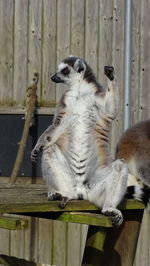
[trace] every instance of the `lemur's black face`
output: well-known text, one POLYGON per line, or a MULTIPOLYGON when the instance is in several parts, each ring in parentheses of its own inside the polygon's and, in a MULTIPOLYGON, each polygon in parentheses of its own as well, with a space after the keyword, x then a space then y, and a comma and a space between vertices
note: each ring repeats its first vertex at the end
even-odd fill
POLYGON ((81 79, 81 76, 83 79, 83 75, 84 73, 86 68, 85 61, 79 58, 73 56, 69 56, 69 57, 65 59, 60 63, 58 68, 58 72, 54 73, 56 74, 51 77, 51 79, 52 81, 58 83, 65 83, 69 85, 72 85, 75 80, 81 79))

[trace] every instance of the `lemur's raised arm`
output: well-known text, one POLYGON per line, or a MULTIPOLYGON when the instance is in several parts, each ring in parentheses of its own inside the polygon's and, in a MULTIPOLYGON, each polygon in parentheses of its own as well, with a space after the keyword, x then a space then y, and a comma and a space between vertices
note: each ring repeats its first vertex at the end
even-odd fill
POLYGON ((108 79, 108 84, 105 91, 99 94, 97 98, 97 104, 100 105, 99 110, 100 108, 100 112, 101 116, 103 114, 105 118, 111 121, 112 120, 114 120, 117 114, 118 110, 119 97, 118 86, 115 77, 114 72, 114 68, 110 66, 105 66, 104 68, 104 72, 108 79))

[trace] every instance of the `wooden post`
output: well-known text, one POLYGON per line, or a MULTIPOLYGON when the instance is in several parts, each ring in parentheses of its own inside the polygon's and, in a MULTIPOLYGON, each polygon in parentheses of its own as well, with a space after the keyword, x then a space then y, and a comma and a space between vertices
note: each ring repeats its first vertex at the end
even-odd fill
POLYGON ((91 226, 90 224, 88 231, 86 243, 85 249, 83 257, 82 266, 99 266, 103 253, 103 247, 106 235, 107 229, 107 228, 100 227, 96 226, 91 226))
POLYGON ((111 228, 107 235, 104 247, 104 256, 102 260, 102 264, 98 264, 100 265, 111 266, 133 266, 136 250, 139 235, 143 214, 143 210, 138 209, 140 210, 127 210, 123 211, 124 215, 124 221, 122 225, 120 227, 116 228, 111 228))

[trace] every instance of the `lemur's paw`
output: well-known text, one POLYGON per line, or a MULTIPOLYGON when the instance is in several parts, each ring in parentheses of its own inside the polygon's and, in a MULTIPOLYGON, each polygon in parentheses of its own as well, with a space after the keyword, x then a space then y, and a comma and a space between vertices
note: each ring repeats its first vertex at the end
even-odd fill
POLYGON ((114 67, 110 66, 105 66, 104 68, 104 72, 107 77, 112 81, 114 78, 114 67))
POLYGON ((123 221, 123 217, 121 211, 117 209, 113 208, 107 208, 109 209, 104 209, 106 210, 102 211, 104 215, 109 216, 112 221, 113 226, 116 226, 117 227, 121 225, 123 221))
POLYGON ((56 192, 48 192, 48 199, 49 201, 53 201, 62 200, 63 197, 60 193, 56 192))
POLYGON ((59 192, 48 192, 48 200, 51 201, 58 201, 59 199, 60 202, 58 206, 61 208, 65 208, 65 207, 69 200, 69 198, 60 194, 59 192))
POLYGON ((59 207, 63 209, 63 207, 64 209, 67 204, 69 200, 69 198, 64 196, 63 198, 62 196, 62 199, 59 205, 59 207))
POLYGON ((38 157, 39 151, 35 149, 33 149, 31 153, 30 160, 31 158, 31 161, 36 163, 38 159, 38 157))

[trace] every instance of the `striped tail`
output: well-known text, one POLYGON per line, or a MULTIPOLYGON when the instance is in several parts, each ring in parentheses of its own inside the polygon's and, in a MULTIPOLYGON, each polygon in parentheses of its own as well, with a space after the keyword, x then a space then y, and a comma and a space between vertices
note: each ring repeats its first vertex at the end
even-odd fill
POLYGON ((144 203, 147 208, 148 206, 148 211, 150 211, 150 189, 148 188, 142 188, 139 186, 128 186, 127 189, 125 196, 125 198, 130 199, 134 199, 139 200, 144 202, 142 203, 144 203))

